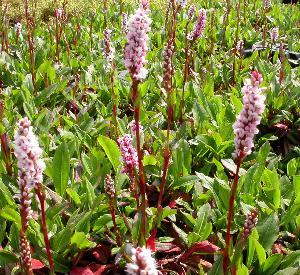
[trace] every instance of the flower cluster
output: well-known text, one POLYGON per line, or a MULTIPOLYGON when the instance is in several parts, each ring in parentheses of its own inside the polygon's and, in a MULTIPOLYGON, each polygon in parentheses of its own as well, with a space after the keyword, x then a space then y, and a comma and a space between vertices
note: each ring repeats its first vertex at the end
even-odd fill
POLYGON ((32 213, 31 207, 32 189, 36 187, 39 182, 40 184, 43 180, 43 172, 45 168, 45 162, 40 158, 42 154, 42 150, 39 146, 37 139, 32 130, 31 124, 27 117, 25 117, 18 122, 18 130, 14 138, 14 142, 15 148, 14 153, 17 159, 17 161, 19 180, 18 180, 20 191, 20 199, 21 207, 20 205, 21 212, 23 219, 23 224, 25 231, 26 229, 30 218, 32 213))
POLYGON ((103 54, 105 61, 105 66, 104 64, 105 69, 107 72, 111 71, 113 67, 113 63, 115 51, 114 47, 111 44, 110 33, 111 35, 111 30, 105 29, 104 32, 104 36, 103 45, 104 47, 103 54))
POLYGON ((243 50, 244 42, 243 40, 239 40, 238 42, 237 40, 236 49, 239 53, 240 52, 243 50))
POLYGON ((191 4, 188 11, 188 19, 189 21, 193 19, 196 9, 196 6, 193 4, 191 4))
POLYGON ((271 6, 271 0, 263 0, 263 5, 264 9, 269 9, 271 6))
POLYGON ((15 28, 17 35, 20 35, 22 31, 22 24, 19 22, 18 21, 15 25, 15 28))
POLYGON ((63 10, 62 8, 59 8, 55 10, 55 16, 58 20, 62 20, 64 11, 63 10))
POLYGON ((20 243, 20 256, 23 267, 26 269, 26 274, 31 274, 32 272, 32 264, 31 253, 30 244, 28 240, 26 239, 25 234, 21 234, 20 243))
POLYGON ((135 177, 134 176, 134 172, 138 164, 138 159, 136 150, 133 146, 132 142, 133 140, 131 136, 132 135, 126 134, 122 137, 118 138, 118 142, 122 155, 122 160, 124 164, 124 168, 123 168, 122 172, 126 174, 131 178, 135 177))
POLYGON ((235 151, 233 154, 234 157, 243 157, 248 155, 251 153, 251 149, 254 147, 253 138, 254 140, 254 135, 258 133, 257 127, 260 123, 262 114, 265 108, 265 96, 261 93, 267 88, 261 88, 260 85, 263 80, 262 75, 256 71, 251 72, 251 79, 247 79, 243 88, 242 87, 243 99, 243 108, 240 114, 239 114, 235 123, 233 126, 235 137, 234 141, 235 143, 235 151))
MULTIPOLYGON (((135 135, 136 133, 136 125, 135 120, 132 120, 129 125, 130 125, 132 135, 135 135)), ((139 132, 140 134, 143 130, 143 127, 139 121, 139 132)))
POLYGON ((105 192, 111 200, 112 198, 113 200, 115 193, 115 189, 114 182, 110 175, 106 175, 105 182, 105 192))
POLYGON ((204 9, 200 9, 198 18, 193 30, 192 33, 189 34, 189 40, 194 41, 199 38, 203 36, 206 23, 206 10, 204 9))
POLYGON ((187 0, 178 0, 176 1, 178 6, 184 8, 187 4, 187 0))
POLYGON ((125 270, 126 274, 131 275, 142 275, 140 274, 147 275, 157 275, 159 274, 156 267, 156 263, 154 258, 153 258, 151 254, 151 250, 144 248, 136 247, 138 248, 132 248, 131 253, 132 254, 131 258, 132 262, 127 264, 126 263, 126 268, 125 270))
POLYGON ((128 30, 128 28, 127 24, 128 18, 126 13, 122 12, 122 29, 125 34, 127 34, 128 30))
POLYGON ((149 40, 148 33, 150 30, 151 19, 148 17, 147 13, 143 8, 139 8, 134 14, 130 16, 128 23, 128 31, 126 36, 128 41, 125 47, 125 64, 132 78, 138 81, 143 80, 147 75, 148 71, 144 66, 147 62, 145 57, 148 50, 147 41, 149 40))
POLYGON ((274 42, 278 40, 279 36, 279 28, 278 27, 274 27, 271 31, 271 40, 274 42))
POLYGON ((258 221, 258 210, 256 209, 247 214, 243 229, 243 238, 246 239, 247 239, 253 230, 256 225, 257 225, 258 221))
POLYGON ((163 69, 163 84, 164 88, 168 93, 172 88, 172 78, 174 74, 173 62, 174 50, 174 39, 171 38, 168 42, 165 48, 164 54, 163 69))
POLYGON ((144 10, 145 12, 149 13, 149 7, 150 5, 149 0, 140 0, 140 8, 144 10))

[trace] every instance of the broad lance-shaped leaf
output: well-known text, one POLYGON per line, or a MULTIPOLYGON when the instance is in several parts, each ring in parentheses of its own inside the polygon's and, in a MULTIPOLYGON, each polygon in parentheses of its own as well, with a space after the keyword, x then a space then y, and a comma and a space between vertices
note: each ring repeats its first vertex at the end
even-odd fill
POLYGON ((105 152, 115 171, 117 171, 118 167, 120 164, 121 153, 117 144, 115 141, 107 137, 99 135, 98 140, 99 143, 102 147, 105 152))
POLYGON ((265 250, 269 250, 278 237, 279 229, 279 224, 278 217, 276 213, 271 214, 267 219, 263 220, 260 221, 257 227, 257 230, 259 234, 259 241, 262 246, 265 250))
POLYGON ((69 177, 70 167, 70 157, 67 145, 64 141, 57 149, 54 156, 52 170, 53 174, 52 174, 55 190, 58 194, 64 197, 66 190, 69 177))

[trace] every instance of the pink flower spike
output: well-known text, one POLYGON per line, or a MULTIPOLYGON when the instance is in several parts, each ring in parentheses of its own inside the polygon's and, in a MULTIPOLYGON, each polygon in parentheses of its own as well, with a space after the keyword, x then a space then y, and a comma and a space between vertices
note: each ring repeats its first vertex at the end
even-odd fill
POLYGON ((276 42, 278 40, 279 36, 279 29, 278 27, 274 27, 271 31, 271 38, 272 42, 276 42))
POLYGON ((131 77, 132 78, 138 81, 141 81, 146 78, 148 72, 146 68, 144 67, 147 62, 146 58, 147 50, 148 52, 147 41, 149 40, 148 33, 150 30, 151 19, 148 16, 147 12, 143 8, 139 8, 134 14, 130 16, 128 24, 128 31, 126 36, 128 42, 125 47, 125 54, 124 59, 125 65, 129 72, 131 77))
POLYGON ((149 9, 150 5, 149 0, 140 0, 140 8, 142 9, 147 13, 149 13, 150 10, 149 9))
POLYGON ((30 218, 32 214, 31 205, 32 189, 37 187, 37 183, 42 183, 43 179, 43 172, 45 168, 45 163, 41 158, 42 150, 39 146, 38 141, 32 130, 31 123, 26 116, 18 122, 18 129, 15 135, 14 140, 14 153, 17 159, 18 173, 19 178, 18 180, 20 191, 20 210, 22 214, 23 220, 23 224, 25 231, 26 229, 30 218))
POLYGON ((195 15, 196 7, 194 4, 191 4, 190 8, 189 6, 188 15, 188 19, 189 21, 193 19, 194 15, 195 15))
POLYGON ((261 88, 260 85, 263 81, 262 75, 256 71, 251 72, 251 79, 247 79, 243 88, 242 87, 243 97, 243 107, 241 112, 238 116, 236 121, 233 126, 235 137, 234 141, 235 145, 235 151, 233 154, 234 158, 242 157, 242 158, 250 154, 254 144, 253 140, 255 135, 258 131, 257 127, 260 123, 262 114, 264 112, 265 106, 264 102, 266 97, 262 93, 267 88, 261 88))
POLYGON ((104 61, 105 59, 104 67, 106 71, 106 72, 110 72, 113 68, 113 63, 115 51, 114 47, 111 44, 111 30, 107 29, 106 29, 104 31, 103 49, 104 47, 103 51, 104 61))
POLYGON ((128 29, 127 24, 128 18, 126 13, 122 12, 122 29, 125 34, 129 33, 128 32, 128 29))
POLYGON ((192 33, 189 34, 189 40, 194 41, 199 38, 203 36, 206 23, 206 10, 204 9, 200 9, 198 18, 193 30, 192 33))
POLYGON ((132 262, 127 264, 126 263, 126 268, 125 270, 126 274, 131 275, 138 275, 142 274, 149 275, 159 275, 158 271, 156 267, 156 262, 154 258, 153 258, 151 254, 151 250, 144 248, 139 247, 135 248, 132 248, 131 251, 132 256, 131 257, 132 262))
POLYGON ((134 176, 135 170, 138 164, 138 159, 136 150, 133 146, 132 143, 133 140, 131 136, 132 135, 126 134, 122 137, 118 138, 118 142, 122 155, 122 159, 124 166, 122 172, 126 174, 132 179, 134 176))
MULTIPOLYGON (((129 125, 130 125, 132 135, 134 136, 136 133, 136 125, 135 120, 132 120, 129 125)), ((141 134, 143 131, 143 125, 142 127, 141 123, 139 123, 139 133, 141 134)))

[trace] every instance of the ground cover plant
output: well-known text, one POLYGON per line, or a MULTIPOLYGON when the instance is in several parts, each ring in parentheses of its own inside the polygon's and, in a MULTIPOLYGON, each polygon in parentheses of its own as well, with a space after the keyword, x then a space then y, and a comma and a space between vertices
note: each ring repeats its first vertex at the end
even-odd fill
POLYGON ((1 137, 0 166, 0 274, 202 274, 300 274, 300 8, 298 2, 233 0, 219 1, 108 1, 83 3, 54 1, 46 6, 37 1, 24 0, 21 4, 17 1, 1 1, 0 104, 0 133, 1 137))

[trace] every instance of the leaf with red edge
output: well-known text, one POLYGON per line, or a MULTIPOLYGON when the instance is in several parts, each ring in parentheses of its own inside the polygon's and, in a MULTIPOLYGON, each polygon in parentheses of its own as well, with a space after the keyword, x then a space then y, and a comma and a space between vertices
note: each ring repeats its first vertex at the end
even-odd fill
POLYGON ((216 252, 221 249, 217 246, 213 244, 208 241, 202 241, 204 242, 200 242, 196 243, 183 254, 179 259, 182 262, 186 261, 193 253, 212 253, 216 252))
POLYGON ((32 269, 34 270, 41 269, 45 267, 44 263, 42 263, 42 262, 38 260, 33 258, 32 261, 32 269))
POLYGON ((173 243, 169 242, 165 243, 156 243, 156 252, 164 253, 167 254, 176 253, 180 253, 182 251, 181 248, 173 243))
POLYGON ((167 272, 171 270, 176 272, 177 275, 186 275, 185 269, 179 264, 173 261, 172 262, 164 263, 164 261, 159 261, 158 264, 163 266, 163 271, 162 269, 163 274, 168 274, 167 272))

